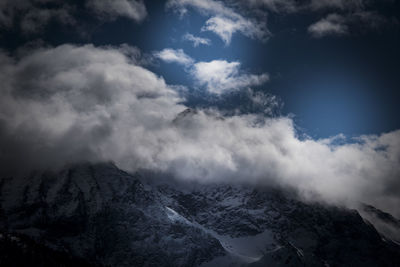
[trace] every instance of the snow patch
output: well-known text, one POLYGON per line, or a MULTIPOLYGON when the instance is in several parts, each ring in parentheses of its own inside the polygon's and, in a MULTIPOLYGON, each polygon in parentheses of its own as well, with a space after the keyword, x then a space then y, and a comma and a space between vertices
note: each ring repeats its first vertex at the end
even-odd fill
POLYGON ((189 221, 174 210, 172 208, 166 207, 166 212, 167 216, 171 221, 176 222, 181 222, 186 224, 194 226, 193 225, 193 224, 189 221))
MULTIPOLYGON (((221 245, 228 253, 232 257, 242 262, 249 263, 255 262, 259 260, 264 256, 263 252, 269 247, 273 245, 273 236, 271 231, 267 230, 259 234, 252 236, 247 236, 243 237, 233 238, 229 236, 221 235, 212 230, 206 228, 200 224, 196 222, 191 222, 171 208, 169 207, 165 207, 167 216, 171 221, 184 223, 190 225, 199 229, 215 238, 219 241, 221 245)), ((279 247, 269 251, 271 253, 281 248, 279 247)))

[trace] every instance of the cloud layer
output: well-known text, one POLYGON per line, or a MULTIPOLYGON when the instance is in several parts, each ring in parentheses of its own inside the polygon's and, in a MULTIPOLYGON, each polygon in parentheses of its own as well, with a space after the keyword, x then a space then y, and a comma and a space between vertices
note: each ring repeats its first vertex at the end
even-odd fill
POLYGON ((400 181, 400 130, 376 136, 363 136, 351 143, 341 142, 334 138, 322 140, 298 137, 292 120, 286 117, 268 118, 252 115, 225 116, 216 110, 181 111, 186 109, 176 92, 159 77, 138 64, 137 49, 129 47, 104 47, 63 45, 58 47, 34 50, 19 57, 11 57, 3 53, 0 54, 0 77, 2 81, 0 105, 0 156, 2 176, 22 170, 57 167, 67 163, 85 160, 113 160, 122 168, 132 171, 142 168, 169 173, 182 179, 191 179, 203 182, 225 181, 279 185, 296 189, 306 198, 337 202, 352 205, 361 201, 370 203, 389 211, 398 216, 400 181))

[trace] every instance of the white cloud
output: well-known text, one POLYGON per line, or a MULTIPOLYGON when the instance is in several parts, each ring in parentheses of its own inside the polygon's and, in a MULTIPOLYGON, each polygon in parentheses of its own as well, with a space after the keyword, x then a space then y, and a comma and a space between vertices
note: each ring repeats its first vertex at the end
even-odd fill
MULTIPOLYGON (((85 160, 97 161, 113 160, 120 167, 132 171, 142 168, 169 173, 181 179, 189 179, 205 182, 240 182, 282 186, 296 189, 306 198, 342 203, 351 206, 360 202, 367 202, 399 216, 400 192, 400 130, 380 135, 362 136, 353 144, 338 144, 334 139, 316 140, 309 138, 298 138, 293 121, 288 117, 262 118, 256 115, 240 115, 225 117, 217 111, 181 112, 186 109, 179 97, 160 77, 140 66, 127 54, 128 48, 62 45, 58 47, 34 50, 17 59, 0 53, 0 78, 3 82, 0 88, 0 148, 1 172, 57 167, 67 163, 85 160)), ((239 67, 237 63, 217 62, 213 67, 229 80, 229 73, 235 73, 239 67)))
POLYGON ((211 45, 211 40, 207 38, 198 37, 193 35, 193 34, 186 33, 182 38, 183 40, 192 42, 194 47, 198 47, 200 45, 211 45))
POLYGON ((244 73, 244 72, 240 70, 240 62, 229 62, 225 60, 215 60, 208 62, 196 62, 181 49, 174 50, 174 49, 167 48, 153 54, 158 58, 168 63, 177 63, 186 67, 186 71, 192 76, 197 84, 206 88, 210 92, 216 94, 222 94, 230 91, 239 90, 243 88, 260 85, 268 81, 270 77, 266 73, 258 75, 244 73))
POLYGON ((114 158, 119 162, 122 155, 128 156, 127 160, 137 166, 149 164, 142 161, 155 155, 147 154, 157 146, 157 137, 152 135, 169 123, 184 107, 176 103, 181 99, 160 77, 138 65, 127 47, 117 48, 96 48, 91 45, 80 46, 64 45, 55 48, 35 50, 16 62, 2 53, 0 64, 0 80, 2 81, 0 105, 0 160, 2 164, 0 171, 12 171, 28 169, 57 167, 69 162, 88 160, 108 160, 114 158), (136 145, 135 152, 130 149, 136 145), (147 151, 146 146, 153 147, 147 151))
POLYGON ((166 48, 161 51, 157 52, 154 53, 155 56, 168 63, 176 63, 181 64, 187 66, 191 66, 194 62, 194 61, 191 57, 184 53, 185 52, 181 49, 177 49, 177 50, 169 48, 166 48))
POLYGON ((169 0, 167 3, 167 7, 177 11, 181 14, 186 14, 189 7, 193 8, 207 16, 212 16, 207 21, 205 26, 201 29, 204 30, 211 31, 218 35, 228 46, 234 33, 239 32, 248 37, 264 41, 268 38, 270 34, 264 21, 258 21, 247 18, 244 17, 229 7, 225 6, 222 2, 211 0, 169 0))
POLYGON ((202 27, 202 31, 211 31, 215 33, 228 45, 230 44, 232 36, 232 34, 238 31, 238 30, 243 26, 238 23, 230 19, 222 17, 213 17, 206 21, 206 25, 202 27))
POLYGON ((331 14, 317 22, 309 26, 308 31, 311 35, 318 38, 323 37, 329 35, 343 35, 348 33, 348 27, 346 24, 346 18, 340 15, 336 14, 331 14))
POLYGON ((207 90, 212 93, 219 94, 224 93, 228 91, 237 90, 248 87, 260 85, 268 81, 269 77, 267 74, 256 75, 252 74, 245 74, 240 72, 240 62, 230 62, 223 60, 214 60, 209 62, 201 62, 195 63, 191 71, 191 73, 197 82, 201 85, 206 86, 207 90))

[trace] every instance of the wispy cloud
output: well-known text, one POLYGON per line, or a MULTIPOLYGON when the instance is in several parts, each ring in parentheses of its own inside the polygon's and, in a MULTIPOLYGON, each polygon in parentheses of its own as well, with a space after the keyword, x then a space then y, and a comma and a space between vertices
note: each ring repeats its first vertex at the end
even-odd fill
MULTIPOLYGON (((373 30, 385 23, 389 23, 398 24, 397 19, 386 17, 376 9, 372 3, 376 1, 362 0, 313 0, 307 1, 285 0, 251 0, 245 1, 240 1, 242 9, 247 9, 251 13, 257 14, 262 13, 267 18, 269 12, 291 14, 295 13, 300 14, 312 14, 318 16, 322 16, 314 23, 308 27, 308 32, 314 37, 318 38, 330 35, 341 36, 363 33, 367 31, 373 30)), ((387 5, 394 1, 386 1, 387 5)))
POLYGON ((182 15, 188 13, 188 8, 192 8, 197 10, 203 14, 210 17, 207 21, 202 30, 207 31, 211 31, 218 35, 225 43, 227 45, 229 45, 233 34, 238 32, 246 36, 254 39, 258 39, 263 41, 267 40, 270 34, 266 26, 265 21, 259 21, 245 17, 238 13, 233 9, 225 5, 221 2, 212 0, 169 0, 167 3, 167 7, 174 10, 182 15))
POLYGON ((273 12, 284 12, 289 13, 309 11, 339 10, 344 11, 351 11, 362 10, 367 6, 368 0, 315 0, 307 1, 285 0, 242 0, 242 4, 246 5, 253 8, 257 8, 261 7, 273 12))
POLYGON ((186 33, 182 38, 183 40, 192 42, 194 47, 198 47, 200 45, 211 45, 211 40, 207 38, 198 37, 193 35, 194 34, 186 33))
POLYGON ((185 66, 186 70, 194 79, 197 85, 205 87, 210 93, 221 94, 231 91, 254 86, 258 86, 268 81, 269 77, 267 73, 265 73, 258 75, 246 73, 240 69, 240 62, 237 61, 231 62, 224 60, 213 60, 209 62, 197 62, 189 56, 181 49, 173 50, 175 49, 166 48, 161 51, 153 53, 156 57, 168 63, 177 63, 185 66))
POLYGON ((273 12, 294 12, 298 11, 299 6, 298 1, 292 0, 249 0, 245 1, 243 0, 242 3, 244 3, 249 6, 253 8, 263 7, 273 12))
POLYGON ((178 50, 167 48, 161 51, 157 52, 154 53, 155 56, 160 59, 168 63, 176 63, 181 64, 186 66, 190 66, 194 64, 194 60, 191 57, 184 53, 185 52, 181 49, 176 49, 178 50))
POLYGON ((364 9, 368 1, 369 0, 312 0, 309 4, 309 8, 313 10, 330 9, 336 9, 348 11, 351 11, 364 9))
POLYGON ((86 6, 93 11, 99 15, 111 18, 122 17, 126 17, 134 20, 139 22, 143 20, 147 15, 146 7, 142 0, 87 0, 86 6))
POLYGON ((348 33, 348 26, 346 25, 346 21, 345 17, 342 16, 337 14, 330 14, 330 15, 309 26, 308 31, 313 37, 317 37, 318 38, 323 37, 329 35, 343 35, 348 33))
POLYGON ((318 38, 330 35, 334 35, 338 36, 343 35, 350 34, 355 31, 360 33, 366 30, 372 30, 377 29, 383 24, 388 21, 383 17, 377 13, 374 12, 360 11, 357 12, 350 13, 348 14, 342 15, 335 13, 329 14, 324 18, 320 20, 309 26, 308 31, 312 36, 318 38))

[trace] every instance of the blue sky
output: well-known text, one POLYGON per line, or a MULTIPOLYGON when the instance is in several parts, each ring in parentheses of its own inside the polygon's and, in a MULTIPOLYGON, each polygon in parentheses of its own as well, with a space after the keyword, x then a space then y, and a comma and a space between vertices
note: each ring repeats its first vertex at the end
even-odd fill
MULTIPOLYGON (((139 25, 126 21, 118 21, 93 34, 93 41, 101 43, 120 43, 127 42, 140 48, 149 53, 167 48, 180 49, 197 61, 210 61, 216 59, 240 62, 243 70, 253 73, 267 72, 270 76, 270 81, 252 89, 276 95, 283 103, 282 113, 294 115, 295 120, 301 130, 315 138, 326 137, 342 133, 351 136, 384 132, 400 128, 400 121, 398 117, 399 84, 400 54, 398 50, 400 46, 400 37, 396 22, 391 14, 384 10, 383 15, 394 21, 386 22, 375 29, 362 29, 342 36, 333 34, 314 39, 307 31, 308 26, 330 12, 337 12, 329 10, 325 12, 293 14, 269 13, 267 25, 272 35, 264 42, 246 37, 239 33, 234 33, 230 44, 226 45, 216 33, 200 30, 209 17, 191 7, 186 15, 180 17, 170 9, 166 11, 165 4, 161 1, 155 4, 147 4, 149 17, 139 25), (195 47, 190 42, 181 40, 186 33, 209 39, 212 44, 195 47)), ((161 62, 151 69, 160 74, 171 84, 182 84, 190 88, 194 87, 193 80, 179 65, 161 62)), ((390 3, 397 8, 398 4, 390 3)), ((195 105, 194 99, 190 104, 195 105)))
MULTIPOLYGON (((239 32, 233 33, 231 41, 228 45, 218 35, 211 31, 202 31, 206 21, 215 15, 182 1, 175 1, 179 4, 167 9, 165 1, 146 1, 147 16, 139 22, 127 17, 121 17, 100 23, 84 11, 80 11, 84 26, 78 32, 79 26, 60 25, 56 22, 44 28, 44 34, 22 34, 14 29, 3 34, 0 40, 4 46, 11 50, 15 50, 23 44, 35 40, 42 40, 46 43, 56 45, 64 43, 92 43, 96 45, 119 45, 125 43, 139 48, 144 53, 150 55, 166 48, 181 49, 196 62, 218 60, 240 63, 240 69, 243 73, 254 74, 268 73, 269 81, 259 85, 251 85, 251 90, 274 95, 282 102, 281 114, 293 116, 298 128, 305 133, 315 138, 322 138, 342 133, 352 136, 385 132, 400 128, 399 109, 399 99, 400 41, 397 13, 400 4, 392 2, 366 4, 355 8, 350 4, 355 2, 332 1, 338 5, 317 9, 301 7, 288 11, 293 1, 275 1, 278 10, 261 4, 248 7, 244 4, 240 5, 232 1, 222 2, 223 6, 242 16, 246 19, 253 19, 266 25, 267 39, 251 38, 239 32), (343 23, 348 23, 346 33, 330 32, 317 38, 307 30, 312 25, 332 14, 337 14, 346 18, 343 23), (183 36, 187 33, 210 40, 210 45, 199 45, 195 48, 192 42, 183 40, 183 36), (353 20, 350 14, 363 13, 377 16, 365 19, 371 22, 353 20), (187 13, 181 17, 177 11, 181 7, 187 8, 187 13), (255 9, 263 15, 255 16, 255 9), (375 24, 371 27, 363 26, 369 23, 375 24)), ((212 99, 210 106, 223 102, 224 95, 213 95, 196 84, 192 76, 181 66, 164 62, 160 60, 155 60, 148 68, 164 77, 167 83, 186 86, 197 94, 189 94, 187 104, 193 106, 207 106, 207 99, 212 99)), ((252 1, 256 3, 264 1, 252 1)))

